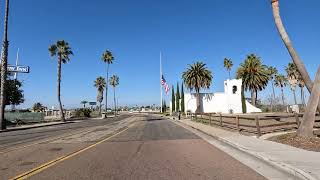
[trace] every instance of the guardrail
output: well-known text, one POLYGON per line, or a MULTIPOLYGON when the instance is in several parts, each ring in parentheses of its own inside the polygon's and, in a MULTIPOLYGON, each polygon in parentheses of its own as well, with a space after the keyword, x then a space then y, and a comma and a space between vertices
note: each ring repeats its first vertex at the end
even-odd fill
MULTIPOLYGON (((258 136, 269 133, 295 129, 299 127, 303 114, 294 113, 290 114, 282 115, 253 114, 247 115, 227 115, 223 114, 201 113, 191 113, 190 115, 192 120, 213 126, 214 125, 222 127, 229 128, 239 131, 256 134, 258 136)), ((317 123, 320 122, 320 118, 318 115, 316 122, 317 123)), ((316 127, 320 126, 316 124, 315 126, 316 127)))

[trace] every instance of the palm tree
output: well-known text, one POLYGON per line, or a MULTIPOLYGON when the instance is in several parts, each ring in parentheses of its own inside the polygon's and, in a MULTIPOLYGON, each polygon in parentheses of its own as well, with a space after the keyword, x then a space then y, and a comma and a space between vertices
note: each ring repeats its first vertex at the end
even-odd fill
POLYGON ((281 88, 282 101, 284 107, 285 105, 284 91, 283 89, 288 83, 287 79, 284 75, 280 74, 279 74, 275 75, 274 83, 275 85, 276 86, 281 88))
POLYGON ((87 103, 89 102, 85 100, 84 100, 79 103, 82 104, 83 104, 83 108, 85 108, 87 103))
POLYGON ((275 67, 271 66, 269 66, 268 69, 270 77, 272 88, 273 93, 272 91, 271 106, 271 111, 273 111, 273 104, 275 100, 275 93, 274 84, 273 79, 274 81, 275 76, 278 72, 278 71, 275 67))
POLYGON ((279 33, 289 53, 292 58, 293 62, 296 64, 297 68, 301 75, 306 85, 306 86, 311 94, 313 83, 307 71, 305 66, 301 60, 299 56, 294 48, 290 39, 282 22, 280 15, 279 4, 279 0, 271 0, 273 13, 275 23, 279 33))
POLYGON ((237 77, 238 79, 242 79, 242 83, 245 91, 250 90, 251 92, 251 101, 254 106, 256 105, 257 97, 257 92, 263 90, 267 85, 270 78, 270 74, 266 65, 263 65, 259 57, 258 57, 254 54, 249 54, 244 62, 245 63, 241 63, 240 66, 237 71, 237 77))
MULTIPOLYGON (((276 26, 281 37, 293 61, 296 65, 307 88, 310 94, 312 94, 313 87, 313 83, 307 71, 305 66, 301 60, 299 56, 295 50, 289 37, 282 22, 280 15, 279 8, 279 0, 271 0, 273 14, 276 26)), ((299 127, 298 136, 307 137, 309 137, 313 135, 313 126, 310 125, 315 123, 315 115, 307 111, 311 111, 313 109, 306 109, 306 112, 303 119, 304 119, 302 123, 301 123, 299 127)), ((319 112, 320 110, 320 101, 319 99, 320 95, 320 91, 315 92, 319 94, 315 94, 310 96, 308 104, 310 104, 310 107, 314 107, 317 106, 319 112)))
POLYGON ((186 87, 190 89, 190 91, 195 90, 197 98, 196 97, 197 106, 196 113, 200 112, 200 90, 203 88, 208 89, 210 86, 212 82, 213 76, 211 71, 207 68, 205 63, 199 61, 189 66, 186 71, 182 73, 182 78, 186 87))
POLYGON ((231 77, 230 72, 233 65, 233 63, 231 59, 225 58, 224 61, 224 66, 227 70, 229 74, 229 79, 231 79, 231 77))
POLYGON ((94 81, 94 86, 96 87, 98 91, 97 100, 99 103, 99 113, 101 116, 101 104, 103 100, 103 93, 104 89, 106 86, 106 82, 104 78, 100 76, 94 81))
POLYGON ((9 7, 9 0, 6 0, 5 11, 4 24, 4 28, 3 43, 1 55, 1 74, 0 101, 0 129, 2 130, 6 129, 6 123, 4 118, 5 106, 5 92, 7 73, 8 53, 8 45, 9 47, 8 38, 8 27, 9 7))
POLYGON ((118 87, 119 83, 119 77, 116 75, 114 75, 110 77, 110 85, 113 87, 114 91, 114 103, 115 113, 115 117, 117 114, 116 99, 116 95, 115 90, 117 85, 118 87))
POLYGON ((61 101, 61 97, 60 93, 61 87, 61 67, 62 63, 64 64, 70 61, 70 55, 73 55, 73 53, 69 45, 66 41, 62 40, 59 40, 54 44, 49 47, 49 50, 48 48, 51 57, 57 56, 58 60, 57 77, 58 75, 57 82, 57 95, 59 104, 61 120, 65 122, 65 118, 63 108, 61 101))
POLYGON ((298 85, 300 88, 300 93, 301 103, 304 107, 306 105, 304 91, 305 84, 300 74, 299 73, 298 81, 298 85))
POLYGON ((297 104, 296 93, 296 87, 298 83, 298 81, 299 73, 295 64, 293 63, 288 63, 288 65, 285 70, 287 74, 287 78, 291 88, 291 90, 294 96, 294 100, 295 104, 297 104))
MULTIPOLYGON (((114 58, 111 52, 112 51, 107 50, 102 54, 102 58, 101 58, 107 65, 106 83, 106 99, 105 110, 107 113, 107 103, 108 97, 107 99, 108 93, 108 87, 109 71, 109 65, 113 63, 114 58)), ((107 114, 105 114, 105 118, 107 118, 107 114)))

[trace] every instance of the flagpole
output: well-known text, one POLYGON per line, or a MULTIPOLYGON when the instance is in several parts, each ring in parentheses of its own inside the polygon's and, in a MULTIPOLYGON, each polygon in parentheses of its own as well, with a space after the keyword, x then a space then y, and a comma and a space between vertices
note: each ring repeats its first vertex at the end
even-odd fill
POLYGON ((162 109, 163 105, 162 102, 163 104, 162 93, 162 83, 161 85, 162 77, 162 55, 160 50, 160 83, 159 81, 160 85, 160 113, 162 113, 162 109))

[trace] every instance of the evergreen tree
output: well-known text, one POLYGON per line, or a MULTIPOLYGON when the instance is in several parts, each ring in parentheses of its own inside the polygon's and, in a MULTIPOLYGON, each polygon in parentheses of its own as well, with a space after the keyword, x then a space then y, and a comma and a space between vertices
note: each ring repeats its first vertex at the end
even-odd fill
POLYGON ((176 102, 176 112, 179 112, 180 110, 180 94, 179 90, 180 92, 179 88, 179 84, 177 81, 177 86, 176 99, 175 98, 176 102))
POLYGON ((172 112, 175 112, 175 98, 174 87, 172 84, 172 100, 171 98, 172 106, 172 112))
POLYGON ((162 108, 162 113, 165 113, 165 107, 164 109, 165 104, 163 103, 165 103, 163 99, 162 100, 162 105, 161 110, 162 108))
POLYGON ((181 84, 181 112, 185 112, 185 108, 184 97, 184 86, 185 85, 181 84))

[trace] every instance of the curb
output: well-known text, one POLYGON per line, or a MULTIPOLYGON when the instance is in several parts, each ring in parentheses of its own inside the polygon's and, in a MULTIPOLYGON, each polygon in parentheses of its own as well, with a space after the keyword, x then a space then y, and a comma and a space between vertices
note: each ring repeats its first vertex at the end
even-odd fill
POLYGON ((25 127, 10 129, 0 130, 0 133, 15 131, 24 130, 37 128, 46 127, 58 125, 73 123, 76 123, 71 121, 67 122, 69 121, 60 123, 52 124, 45 124, 37 126, 25 127))
POLYGON ((231 142, 225 139, 208 133, 200 129, 195 127, 176 120, 171 120, 174 121, 176 123, 180 123, 190 127, 199 131, 203 133, 216 139, 217 140, 222 142, 228 145, 245 153, 249 155, 264 161, 272 166, 281 170, 289 174, 302 179, 311 180, 316 180, 318 179, 314 177, 308 173, 300 169, 294 167, 288 164, 279 162, 276 162, 269 158, 258 153, 250 151, 244 147, 241 146, 231 142))

